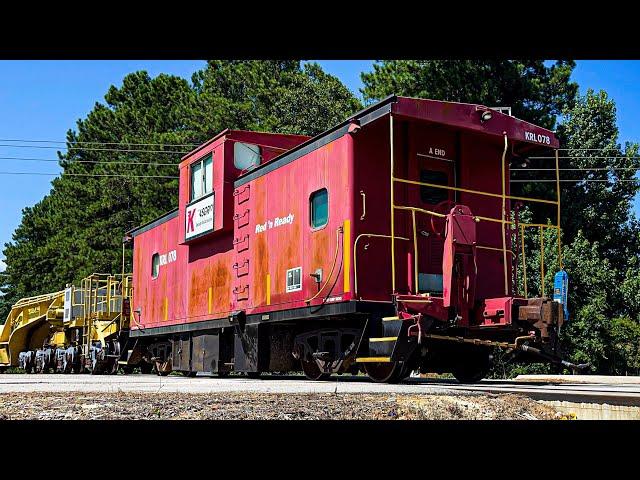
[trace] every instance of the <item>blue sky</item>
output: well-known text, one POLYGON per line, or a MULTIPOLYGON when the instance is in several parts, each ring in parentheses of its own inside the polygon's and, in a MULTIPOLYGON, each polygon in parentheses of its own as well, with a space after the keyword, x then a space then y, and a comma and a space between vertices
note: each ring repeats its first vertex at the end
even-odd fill
MULTIPOLYGON (((0 140, 12 139, 64 141, 68 128, 74 128, 77 120, 86 116, 96 102, 101 102, 110 85, 119 86, 125 74, 138 70, 147 70, 152 77, 164 72, 190 78, 192 73, 205 65, 204 61, 168 61, 0 61, 0 140)), ((606 61, 578 61, 572 78, 579 84, 582 94, 587 88, 604 89, 617 103, 620 141, 640 141, 640 61, 606 61)), ((1 251, 20 221, 22 208, 36 204, 50 189, 50 182, 53 177, 43 176, 0 174, 0 272, 4 268, 1 251)), ((56 150, 36 148, 16 148, 0 146, 0 172, 60 172, 55 162, 33 162, 8 160, 1 157, 56 158, 56 150)), ((318 62, 327 72, 337 76, 357 95, 361 86, 360 72, 370 70, 372 61, 325 60, 318 62)), ((636 213, 640 208, 640 203, 636 201, 636 213)))

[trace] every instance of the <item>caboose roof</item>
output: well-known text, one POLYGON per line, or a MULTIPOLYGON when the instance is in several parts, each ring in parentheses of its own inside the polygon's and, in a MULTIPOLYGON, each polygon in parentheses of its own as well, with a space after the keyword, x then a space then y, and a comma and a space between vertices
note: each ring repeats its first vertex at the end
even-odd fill
POLYGON ((350 126, 355 123, 361 127, 385 116, 392 114, 396 117, 426 121, 462 130, 499 137, 507 136, 508 140, 514 143, 530 144, 538 147, 559 148, 559 143, 553 132, 517 118, 492 110, 492 118, 485 122, 481 122, 481 114, 490 108, 482 105, 413 98, 392 95, 354 114, 341 123, 287 151, 270 161, 241 176, 233 183, 237 187, 291 162, 302 156, 327 144, 348 133, 350 126))
MULTIPOLYGON (((297 145, 311 137, 305 135, 285 134, 266 132, 253 131, 233 129, 224 129, 216 135, 181 157, 180 164, 191 159, 195 154, 224 137, 226 137, 232 140, 247 141, 251 142, 260 139, 268 143, 270 139, 276 139, 280 141, 286 141, 292 145, 297 145)), ((276 144, 274 148, 279 148, 276 144)))

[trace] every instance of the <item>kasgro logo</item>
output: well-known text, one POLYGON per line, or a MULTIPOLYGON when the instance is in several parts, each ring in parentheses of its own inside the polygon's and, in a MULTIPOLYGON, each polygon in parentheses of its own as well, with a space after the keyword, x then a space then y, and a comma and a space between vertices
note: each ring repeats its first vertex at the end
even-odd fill
POLYGON ((196 209, 192 209, 194 210, 187 211, 187 233, 195 230, 194 223, 194 219, 196 211, 196 209))

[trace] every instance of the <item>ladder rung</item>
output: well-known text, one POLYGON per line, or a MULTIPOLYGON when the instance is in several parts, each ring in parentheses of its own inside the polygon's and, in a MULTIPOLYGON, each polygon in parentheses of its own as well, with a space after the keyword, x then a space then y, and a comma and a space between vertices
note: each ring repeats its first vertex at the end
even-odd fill
POLYGON ((377 337, 369 338, 369 341, 372 342, 390 342, 395 341, 399 338, 396 336, 392 336, 394 337, 377 337))
POLYGON ((389 357, 359 357, 361 358, 356 358, 356 363, 387 363, 391 362, 391 358, 389 357))

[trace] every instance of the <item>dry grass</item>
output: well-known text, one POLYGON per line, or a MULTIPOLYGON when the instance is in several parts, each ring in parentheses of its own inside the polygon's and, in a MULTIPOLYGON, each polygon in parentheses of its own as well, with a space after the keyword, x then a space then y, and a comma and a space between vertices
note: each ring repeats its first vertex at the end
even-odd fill
POLYGON ((180 393, 121 393, 12 393, 0 394, 0 419, 11 420, 37 419, 42 420, 66 420, 85 419, 108 420, 190 419, 225 420, 233 419, 274 420, 326 419, 347 420, 415 419, 426 420, 450 419, 454 420, 493 419, 551 419, 560 417, 552 408, 524 397, 513 395, 480 395, 474 394, 452 395, 331 394, 289 394, 233 393, 192 394, 180 393))

